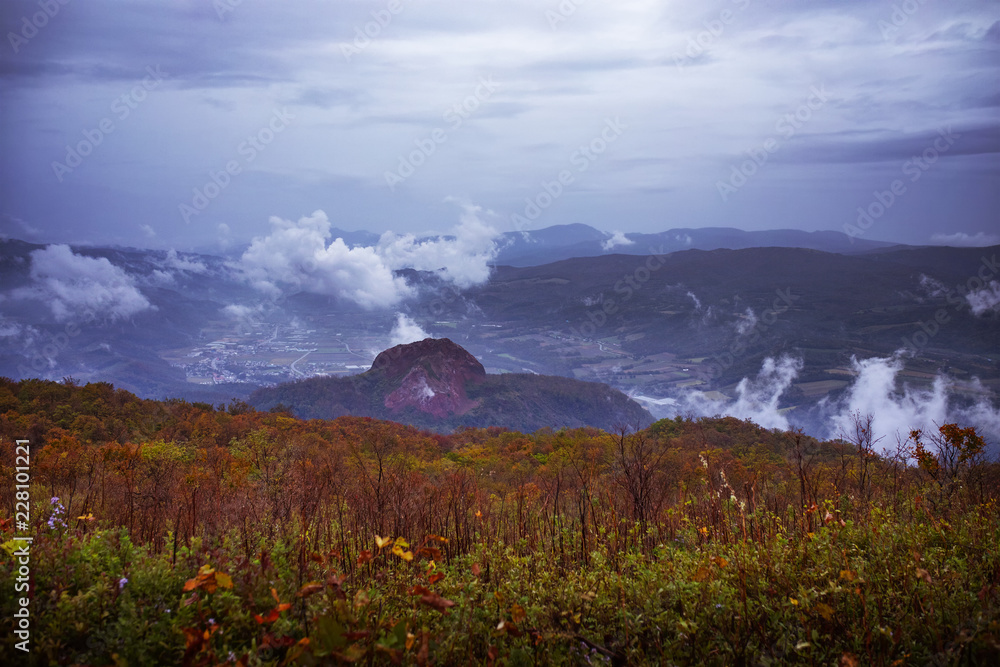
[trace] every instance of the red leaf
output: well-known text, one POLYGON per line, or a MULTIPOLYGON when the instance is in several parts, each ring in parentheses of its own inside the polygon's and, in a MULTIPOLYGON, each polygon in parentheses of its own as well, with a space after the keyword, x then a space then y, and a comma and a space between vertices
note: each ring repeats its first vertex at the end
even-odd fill
POLYGON ((433 592, 429 592, 421 597, 420 601, 442 613, 446 613, 447 609, 456 605, 456 603, 450 600, 444 598, 438 594, 433 592))
POLYGON ((319 583, 313 582, 305 585, 296 593, 296 597, 307 597, 319 592, 323 589, 323 585, 319 583))
POLYGON ((430 575, 428 583, 433 584, 437 583, 445 578, 445 575, 442 573, 437 573, 430 575))
POLYGON ((481 573, 481 569, 478 563, 474 563, 471 568, 472 575, 478 578, 479 577, 481 573))

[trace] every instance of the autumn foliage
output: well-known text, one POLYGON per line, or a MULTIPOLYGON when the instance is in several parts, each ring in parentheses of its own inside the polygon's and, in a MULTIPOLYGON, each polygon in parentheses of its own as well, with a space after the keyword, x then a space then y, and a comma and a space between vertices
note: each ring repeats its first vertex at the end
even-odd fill
MULTIPOLYGON (((913 433, 890 454, 845 439, 822 443, 800 433, 772 431, 732 418, 663 420, 644 430, 541 430, 530 435, 496 428, 462 430, 447 436, 368 418, 301 421, 281 412, 260 413, 237 401, 226 406, 143 400, 109 385, 4 380, 0 382, 0 441, 31 440, 38 560, 34 583, 39 654, 58 663, 110 664, 128 654, 130 664, 326 664, 340 662, 415 664, 635 664, 671 656, 676 663, 825 662, 903 664, 997 655, 1000 578, 997 464, 985 460, 985 444, 974 429, 945 424, 934 434, 913 433), (45 526, 56 500, 70 521, 64 529, 45 526), (139 625, 132 635, 114 628, 139 625), (926 638, 928 614, 935 634, 926 638)), ((0 488, 0 519, 13 516, 13 484, 0 488)), ((13 449, 5 445, 0 460, 4 479, 13 479, 13 449)))

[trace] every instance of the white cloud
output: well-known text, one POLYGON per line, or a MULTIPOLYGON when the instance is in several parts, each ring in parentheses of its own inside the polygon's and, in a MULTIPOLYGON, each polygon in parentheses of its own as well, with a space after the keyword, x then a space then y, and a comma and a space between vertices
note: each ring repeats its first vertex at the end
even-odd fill
POLYGON ((241 322, 250 322, 258 320, 262 314, 264 309, 263 305, 251 306, 245 305, 234 304, 225 306, 222 310, 223 314, 232 319, 241 322))
POLYGON ((462 289, 485 282, 489 278, 492 262, 498 251, 496 240, 499 234, 496 229, 482 220, 483 210, 477 206, 465 205, 458 225, 454 228, 452 236, 418 241, 413 235, 398 236, 391 231, 383 234, 376 248, 379 256, 393 269, 410 268, 437 273, 443 279, 453 283, 462 289))
POLYGON ((270 218, 272 233, 266 237, 256 237, 237 265, 256 288, 275 296, 281 293, 280 283, 312 293, 342 297, 369 308, 392 306, 412 292, 402 278, 396 277, 372 247, 349 248, 340 237, 328 244, 331 225, 324 211, 318 210, 294 223, 277 217, 270 218))
POLYGON ((920 285, 927 293, 931 297, 945 296, 950 292, 943 283, 931 277, 921 273, 920 280, 920 285))
POLYGON ((623 246, 634 245, 634 241, 627 238, 623 232, 619 231, 615 231, 611 237, 602 243, 602 247, 604 251, 609 251, 618 246, 623 246))
POLYGON ((971 308, 974 315, 978 317, 990 312, 996 313, 1000 312, 1000 282, 992 281, 989 284, 978 290, 969 292, 965 297, 971 308))
POLYGON ((204 274, 208 273, 208 267, 203 263, 195 259, 187 259, 179 256, 176 250, 170 249, 167 254, 165 265, 167 268, 197 274, 204 274))
POLYGON ((667 399, 658 403, 674 406, 678 413, 692 413, 698 416, 712 416, 723 415, 750 420, 766 428, 775 428, 786 430, 790 427, 788 419, 779 409, 778 405, 781 397, 792 384, 803 366, 801 359, 784 356, 777 360, 767 357, 755 379, 743 378, 736 387, 736 399, 713 398, 699 391, 689 392, 676 401, 667 399))
POLYGON ((396 323, 390 334, 390 345, 393 346, 420 341, 430 337, 427 332, 408 316, 402 313, 398 313, 396 323))
POLYGON ((736 387, 737 401, 725 407, 724 414, 743 419, 749 419, 766 428, 778 428, 786 431, 789 427, 788 419, 779 411, 778 406, 780 398, 796 378, 803 365, 802 359, 785 356, 778 360, 769 357, 764 360, 761 370, 755 379, 743 378, 736 387))
POLYGON ((498 252, 495 240, 499 232, 481 220, 479 207, 466 206, 452 235, 419 241, 412 235, 399 236, 391 232, 384 233, 377 245, 348 247, 340 237, 327 244, 331 237, 331 225, 325 213, 319 210, 295 223, 273 216, 270 221, 273 228, 269 236, 256 238, 236 265, 257 288, 274 295, 280 293, 282 283, 309 292, 349 299, 367 308, 390 307, 415 293, 403 278, 394 275, 393 271, 408 268, 437 273, 442 279, 464 288, 486 281, 490 273, 490 263, 498 252))
POLYGON ((904 366, 905 351, 901 350, 889 358, 874 357, 862 360, 852 359, 852 368, 858 375, 840 399, 834 402, 825 401, 820 405, 828 413, 829 431, 825 437, 843 437, 854 432, 854 414, 873 415, 873 439, 880 439, 880 448, 894 445, 897 436, 904 440, 912 428, 934 433, 940 425, 951 422, 975 426, 981 434, 995 440, 1000 434, 1000 413, 989 399, 990 392, 984 389, 977 380, 961 383, 943 374, 938 374, 929 389, 916 388, 905 384, 897 390, 898 377, 904 366), (979 395, 975 401, 957 399, 956 389, 962 389, 965 395, 979 395))
POLYGON ((688 297, 691 298, 695 306, 695 311, 700 311, 702 308, 702 304, 700 300, 692 291, 688 291, 687 294, 688 297))
POLYGON ((17 297, 31 298, 46 302, 57 320, 64 321, 79 317, 94 317, 115 320, 129 318, 138 313, 154 308, 136 286, 134 279, 123 270, 115 266, 106 258, 92 258, 74 254, 68 245, 51 245, 43 249, 31 252, 31 270, 32 286, 15 291, 17 297))
POLYGON ((742 336, 746 335, 753 331, 758 323, 758 319, 752 308, 748 307, 745 312, 745 316, 734 323, 735 328, 737 333, 742 336))
POLYGON ((152 238, 156 236, 156 233, 153 227, 147 224, 143 224, 139 226, 147 238, 152 238))
POLYGON ((996 245, 1000 245, 1000 235, 992 234, 981 232, 972 235, 962 232, 958 232, 951 234, 934 234, 931 238, 932 243, 940 245, 959 247, 983 247, 996 245))

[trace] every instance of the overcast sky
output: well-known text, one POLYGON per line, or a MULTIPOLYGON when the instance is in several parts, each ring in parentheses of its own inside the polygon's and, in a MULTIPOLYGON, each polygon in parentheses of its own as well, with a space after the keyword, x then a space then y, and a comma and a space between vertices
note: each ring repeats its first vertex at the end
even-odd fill
POLYGON ((808 0, 376 0, 3 0, 0 76, 2 80, 0 234, 34 241, 103 243, 205 250, 237 246, 269 232, 271 215, 294 221, 323 209, 334 228, 420 232, 449 230, 472 204, 500 231, 581 222, 600 229, 651 232, 677 227, 848 229, 867 238, 908 242, 1000 242, 1000 2, 980 0, 808 0))

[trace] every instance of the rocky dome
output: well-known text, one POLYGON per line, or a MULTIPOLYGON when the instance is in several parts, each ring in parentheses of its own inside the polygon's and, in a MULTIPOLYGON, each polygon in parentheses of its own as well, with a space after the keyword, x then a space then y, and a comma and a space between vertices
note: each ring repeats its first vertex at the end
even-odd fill
POLYGON ((448 339, 437 339, 429 338, 418 342, 396 346, 380 353, 372 364, 372 371, 381 372, 389 380, 401 379, 399 386, 385 397, 384 406, 393 412, 413 408, 440 418, 464 414, 479 404, 468 398, 466 392, 467 382, 481 383, 486 379, 485 369, 479 361, 465 349, 448 339))

